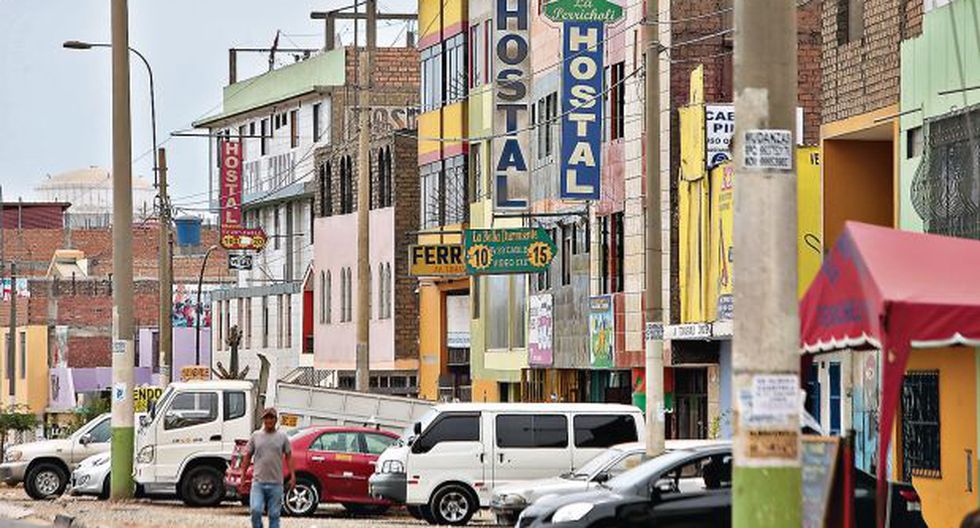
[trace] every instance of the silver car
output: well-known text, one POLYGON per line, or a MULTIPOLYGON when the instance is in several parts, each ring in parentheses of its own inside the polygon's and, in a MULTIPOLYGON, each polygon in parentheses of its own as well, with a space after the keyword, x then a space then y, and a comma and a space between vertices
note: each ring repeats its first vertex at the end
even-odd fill
MULTIPOLYGON (((637 466, 646 459, 645 444, 640 441, 613 446, 591 460, 576 471, 566 473, 556 477, 525 482, 494 488, 491 503, 491 508, 500 524, 509 525, 515 524, 521 512, 542 497, 586 491, 616 476, 637 466)), ((705 440, 667 440, 666 447, 667 451, 724 442, 705 440)))
POLYGON ((91 456, 82 461, 72 473, 70 486, 68 490, 69 494, 76 496, 82 495, 95 496, 103 500, 108 498, 110 489, 110 473, 111 467, 110 460, 111 456, 109 451, 91 456))

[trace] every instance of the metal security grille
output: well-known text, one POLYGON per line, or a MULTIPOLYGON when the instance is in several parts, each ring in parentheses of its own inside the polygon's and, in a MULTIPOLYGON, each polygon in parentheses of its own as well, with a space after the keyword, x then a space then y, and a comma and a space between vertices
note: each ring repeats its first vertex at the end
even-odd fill
POLYGON ((923 158, 912 181, 911 196, 914 209, 923 220, 925 232, 980 240, 980 109, 972 108, 927 121, 924 126, 926 147, 923 158))
POLYGON ((901 422, 902 440, 902 469, 904 481, 911 482, 911 476, 941 478, 940 444, 939 371, 909 371, 904 378, 901 401, 902 418, 901 422))

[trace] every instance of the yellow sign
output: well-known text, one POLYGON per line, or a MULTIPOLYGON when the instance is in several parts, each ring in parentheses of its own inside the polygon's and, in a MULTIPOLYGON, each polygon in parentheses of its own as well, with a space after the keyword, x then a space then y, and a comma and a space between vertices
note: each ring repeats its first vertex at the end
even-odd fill
POLYGON ((409 250, 409 274, 413 276, 443 276, 466 275, 466 270, 463 259, 463 246, 459 244, 438 244, 434 245, 410 245, 409 250))
POLYGON ((150 403, 156 401, 161 395, 163 390, 161 387, 147 386, 139 386, 134 388, 134 412, 148 412, 150 403))
POLYGON ((199 366, 186 366, 181 369, 181 381, 198 381, 209 380, 211 377, 209 367, 197 365, 199 366))
POLYGON ((298 421, 299 417, 297 415, 287 414, 280 414, 280 425, 284 427, 295 427, 298 425, 298 421))
POLYGON ((545 267, 550 263, 554 256, 554 252, 551 246, 547 243, 538 241, 530 244, 527 251, 530 264, 535 267, 545 267))

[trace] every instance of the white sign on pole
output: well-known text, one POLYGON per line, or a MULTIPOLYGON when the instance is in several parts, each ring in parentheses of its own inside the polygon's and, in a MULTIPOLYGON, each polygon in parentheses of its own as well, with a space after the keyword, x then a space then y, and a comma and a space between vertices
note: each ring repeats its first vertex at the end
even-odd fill
MULTIPOLYGON (((735 113, 733 104, 706 104, 705 111, 706 155, 707 167, 712 168, 726 161, 732 160, 730 150, 731 140, 735 132, 735 113)), ((804 118, 803 109, 799 106, 796 110, 796 144, 802 144, 804 118)))
POLYGON ((768 129, 745 130, 742 143, 744 158, 744 168, 752 169, 792 170, 794 147, 792 141, 792 134, 790 130, 768 129))
POLYGON ((791 375, 755 375, 752 379, 752 394, 751 398, 752 416, 761 417, 765 416, 774 418, 791 417, 799 413, 801 404, 799 380, 797 376, 791 375))

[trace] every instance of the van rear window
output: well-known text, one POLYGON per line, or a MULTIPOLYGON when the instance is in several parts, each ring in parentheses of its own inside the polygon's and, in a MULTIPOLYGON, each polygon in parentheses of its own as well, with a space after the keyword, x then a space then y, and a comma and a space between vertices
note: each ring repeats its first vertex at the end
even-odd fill
POLYGON ((578 415, 573 418, 575 442, 575 446, 581 448, 606 448, 615 445, 628 442, 634 442, 638 440, 635 421, 633 416, 625 414, 623 415, 578 415))
POLYGON ((568 444, 568 429, 567 418, 562 415, 497 415, 496 420, 496 446, 503 448, 565 448, 568 444))

